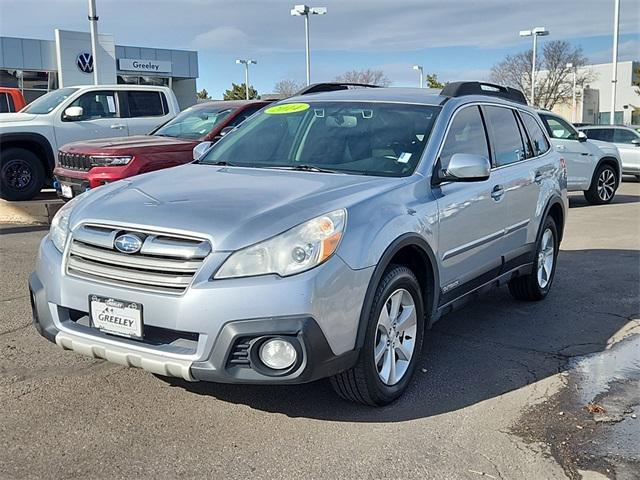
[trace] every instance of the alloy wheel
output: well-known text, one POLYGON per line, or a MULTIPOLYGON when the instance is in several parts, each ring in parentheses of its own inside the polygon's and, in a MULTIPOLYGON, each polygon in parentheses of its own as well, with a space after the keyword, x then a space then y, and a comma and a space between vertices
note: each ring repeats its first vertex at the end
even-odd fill
POLYGON ((413 297, 406 289, 397 289, 386 300, 379 316, 376 333, 376 341, 374 353, 374 359, 379 378, 385 384, 390 386, 398 383, 405 375, 409 367, 415 349, 417 326, 416 304, 413 297))
POLYGON ((537 265, 537 277, 539 286, 543 289, 546 288, 550 281, 553 270, 555 258, 554 254, 555 250, 554 234, 550 228, 547 228, 543 233, 540 250, 538 254, 537 265))
POLYGON ((605 202, 611 199, 614 194, 615 190, 615 186, 616 182, 615 175, 612 170, 606 168, 601 172, 599 178, 598 176, 597 189, 598 197, 605 202))
POLYGON ((2 175, 6 180, 9 187, 16 190, 21 190, 26 188, 31 182, 33 177, 31 165, 27 161, 20 159, 11 159, 3 165, 2 171, 2 175))

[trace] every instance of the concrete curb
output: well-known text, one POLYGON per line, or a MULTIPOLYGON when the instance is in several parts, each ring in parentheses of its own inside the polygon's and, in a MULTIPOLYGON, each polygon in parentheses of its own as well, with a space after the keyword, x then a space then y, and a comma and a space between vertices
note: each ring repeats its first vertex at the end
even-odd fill
POLYGON ((62 200, 56 199, 44 199, 40 200, 35 200, 19 202, 13 202, 0 200, 0 224, 44 225, 49 225, 53 217, 63 204, 62 200))

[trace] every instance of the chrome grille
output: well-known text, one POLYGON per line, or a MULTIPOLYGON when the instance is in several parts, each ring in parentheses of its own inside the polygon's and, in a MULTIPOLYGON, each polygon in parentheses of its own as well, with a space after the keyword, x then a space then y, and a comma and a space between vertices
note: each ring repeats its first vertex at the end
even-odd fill
POLYGON ((66 264, 67 275, 118 286, 162 293, 181 294, 186 290, 205 258, 211 251, 210 242, 203 240, 162 233, 89 225, 84 225, 73 232, 66 264), (114 240, 123 233, 133 233, 144 239, 140 251, 134 254, 122 253, 114 248, 114 240))
POLYGON ((63 167, 69 169, 81 171, 87 171, 91 169, 91 159, 89 155, 75 154, 59 151, 58 156, 59 164, 63 167))

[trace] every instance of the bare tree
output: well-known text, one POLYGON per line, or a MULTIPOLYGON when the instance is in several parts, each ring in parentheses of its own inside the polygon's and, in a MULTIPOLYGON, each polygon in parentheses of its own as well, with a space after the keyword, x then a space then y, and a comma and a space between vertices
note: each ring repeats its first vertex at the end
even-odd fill
MULTIPOLYGON (((577 69, 576 83, 577 87, 584 87, 588 82, 593 81, 593 74, 585 69, 579 69, 586 64, 587 60, 580 47, 575 48, 565 41, 551 41, 544 44, 541 57, 536 74, 535 104, 541 108, 552 109, 556 104, 570 101, 572 96, 573 80, 573 68, 577 69), (566 65, 571 63, 574 67, 569 67, 566 65)), ((528 50, 514 55, 509 55, 502 61, 492 67, 490 78, 497 83, 520 89, 525 95, 529 103, 533 103, 530 97, 532 51, 528 50)))
POLYGON ((274 93, 288 97, 292 96, 296 93, 303 88, 303 85, 292 80, 281 80, 275 84, 274 89, 274 93))
POLYGON ((381 86, 388 86, 392 83, 382 70, 375 70, 367 69, 365 70, 356 70, 348 71, 337 77, 334 80, 338 82, 370 84, 381 86))

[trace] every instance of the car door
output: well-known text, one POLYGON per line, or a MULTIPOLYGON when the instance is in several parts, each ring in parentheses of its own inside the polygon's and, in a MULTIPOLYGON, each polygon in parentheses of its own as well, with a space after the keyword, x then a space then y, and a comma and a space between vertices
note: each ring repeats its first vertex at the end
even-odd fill
POLYGON ((127 123, 130 135, 145 135, 172 118, 166 98, 162 92, 153 90, 127 90, 120 93, 124 98, 126 107, 125 108, 127 119, 127 123))
POLYGON ((640 144, 631 142, 640 142, 640 134, 637 133, 630 129, 622 128, 613 128, 613 142, 619 150, 622 162, 623 172, 636 175, 640 175, 640 144))
POLYGON ((567 181, 569 190, 574 190, 579 189, 583 190, 588 189, 591 181, 596 161, 599 160, 595 156, 589 145, 579 139, 578 132, 567 122, 563 119, 554 115, 544 114, 539 114, 542 120, 548 133, 552 143, 555 148, 565 159, 567 163, 567 181))
POLYGON ((110 90, 89 91, 81 95, 70 103, 67 107, 82 107, 83 115, 79 118, 67 118, 63 112, 59 117, 55 119, 54 128, 56 140, 58 147, 70 142, 111 137, 126 136, 128 132, 126 122, 120 115, 120 109, 118 99, 115 92, 110 90))
MULTIPOLYGON (((443 182, 434 189, 437 200, 439 215, 438 255, 443 301, 471 289, 484 276, 490 276, 499 269, 501 262, 501 244, 504 231, 504 219, 506 212, 506 205, 504 201, 504 192, 500 187, 500 172, 493 172, 488 180, 473 182, 443 182)), ((487 135, 483 119, 478 104, 463 107, 455 112, 450 122, 438 159, 438 169, 446 170, 449 161, 453 154, 461 153, 482 155, 490 159, 487 135)))

